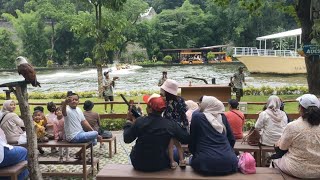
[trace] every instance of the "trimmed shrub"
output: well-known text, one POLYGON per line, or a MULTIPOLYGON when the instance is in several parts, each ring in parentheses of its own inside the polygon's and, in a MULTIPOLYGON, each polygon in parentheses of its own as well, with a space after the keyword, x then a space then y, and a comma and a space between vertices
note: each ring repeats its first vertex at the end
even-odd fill
POLYGON ((213 60, 215 58, 215 54, 213 52, 209 52, 207 55, 207 59, 209 60, 213 60))
POLYGON ((54 62, 52 61, 54 60, 48 60, 47 63, 47 67, 52 67, 54 62))
POLYGON ((168 55, 166 55, 163 59, 164 62, 167 63, 171 63, 172 61, 172 56, 168 55))
POLYGON ((84 65, 87 66, 91 66, 92 64, 92 59, 88 57, 84 59, 84 65))
POLYGON ((105 130, 113 131, 122 130, 124 125, 126 122, 126 120, 124 119, 103 119, 99 122, 101 122, 101 128, 105 130))

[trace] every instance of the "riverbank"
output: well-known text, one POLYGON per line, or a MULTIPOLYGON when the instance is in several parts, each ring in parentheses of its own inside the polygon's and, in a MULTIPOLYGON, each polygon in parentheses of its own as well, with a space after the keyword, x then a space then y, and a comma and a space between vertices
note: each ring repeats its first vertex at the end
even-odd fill
MULTIPOLYGON (((239 61, 234 61, 232 62, 228 62, 214 63, 208 64, 210 63, 200 64, 182 64, 178 63, 164 64, 142 64, 138 63, 134 64, 130 64, 128 65, 132 65, 144 67, 162 67, 181 66, 216 66, 230 64, 235 64, 244 65, 239 61)), ((85 66, 87 67, 81 66, 58 66, 54 67, 35 67, 33 68, 37 71, 59 70, 78 69, 76 70, 85 69, 92 69, 97 67, 95 66, 85 66)), ((15 72, 18 70, 16 69, 0 69, 0 72, 15 72)), ((114 66, 113 65, 113 64, 109 66, 102 66, 102 68, 106 68, 114 66)))

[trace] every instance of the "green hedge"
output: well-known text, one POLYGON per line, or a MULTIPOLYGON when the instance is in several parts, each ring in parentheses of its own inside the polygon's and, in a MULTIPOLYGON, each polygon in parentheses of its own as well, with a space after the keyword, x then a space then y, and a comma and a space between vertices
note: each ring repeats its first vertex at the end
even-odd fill
POLYGON ((99 122, 101 122, 101 128, 103 128, 105 130, 115 131, 122 130, 124 125, 126 122, 126 120, 124 119, 103 119, 99 122))
MULTIPOLYGON (((244 88, 244 94, 247 95, 252 95, 257 96, 264 95, 268 96, 269 95, 296 95, 308 93, 308 88, 304 86, 291 86, 277 87, 263 86, 258 88, 251 86, 246 87, 248 88, 244 88)), ((66 97, 66 92, 52 92, 48 93, 40 92, 32 92, 30 93, 29 94, 29 99, 65 99, 66 97)), ((118 91, 115 93, 118 97, 121 93, 127 96, 140 96, 146 94, 160 93, 158 92, 160 91, 150 90, 133 90, 129 91, 118 91)), ((84 92, 76 92, 80 97, 81 98, 89 98, 98 97, 98 95, 96 91, 88 91, 84 92)), ((3 100, 5 99, 5 93, 0 93, 0 99, 3 100)), ((12 92, 11 94, 11 99, 16 99, 12 92)))
MULTIPOLYGON (((124 119, 103 119, 99 122, 101 122, 101 127, 105 130, 116 131, 123 130, 123 127, 126 122, 126 120, 124 119)), ((244 127, 244 131, 249 131, 251 127, 253 127, 255 124, 255 120, 249 119, 251 120, 246 120, 244 127)))
POLYGON ((276 87, 264 86, 257 88, 258 87, 249 86, 246 88, 244 88, 244 94, 247 95, 295 95, 304 94, 308 93, 308 87, 302 86, 290 86, 276 87))

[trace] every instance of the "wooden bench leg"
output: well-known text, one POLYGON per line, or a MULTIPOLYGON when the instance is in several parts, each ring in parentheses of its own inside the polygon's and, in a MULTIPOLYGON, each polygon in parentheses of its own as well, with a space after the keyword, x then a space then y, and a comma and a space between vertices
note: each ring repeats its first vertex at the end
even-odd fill
POLYGON ((117 140, 115 136, 114 143, 114 152, 116 155, 117 151, 117 140))
POLYGON ((265 167, 265 156, 266 152, 261 151, 261 166, 264 167, 265 167))
POLYGON ((20 174, 16 174, 11 176, 11 180, 18 180, 18 175, 20 174))
POLYGON ((112 142, 109 142, 109 158, 112 158, 112 142))
POLYGON ((257 153, 256 158, 257 156, 257 167, 261 167, 261 151, 257 151, 259 152, 255 152, 257 153))

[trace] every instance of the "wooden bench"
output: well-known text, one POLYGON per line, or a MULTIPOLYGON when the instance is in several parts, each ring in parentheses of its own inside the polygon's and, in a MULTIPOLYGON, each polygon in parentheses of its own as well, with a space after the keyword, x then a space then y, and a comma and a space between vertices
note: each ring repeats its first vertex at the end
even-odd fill
POLYGON ((256 165, 257 167, 261 167, 261 151, 259 146, 254 146, 248 145, 248 144, 244 142, 244 143, 237 141, 236 142, 234 146, 234 150, 236 151, 240 151, 245 152, 254 153, 254 157, 256 161, 256 165))
POLYGON ((18 180, 18 178, 19 174, 27 168, 27 161, 23 161, 19 163, 12 166, 6 167, 0 169, 0 179, 2 179, 4 177, 10 177, 11 180, 18 180))
POLYGON ((257 168, 256 174, 245 175, 241 173, 237 173, 225 176, 205 176, 198 174, 189 166, 184 169, 178 168, 174 170, 169 169, 157 172, 148 173, 144 172, 137 171, 130 165, 108 164, 98 173, 96 179, 99 180, 123 180, 136 179, 143 180, 160 179, 165 180, 163 179, 180 180, 210 180, 214 179, 225 180, 223 179, 232 180, 282 180, 284 179, 279 170, 274 168, 257 168))
POLYGON ((261 166, 264 167, 266 166, 266 160, 267 160, 265 156, 265 155, 267 152, 271 152, 275 153, 274 147, 268 146, 260 146, 261 152, 261 166))
POLYGON ((59 141, 57 142, 53 140, 45 143, 38 143, 38 147, 51 147, 49 148, 56 147, 62 147, 73 148, 71 147, 81 148, 83 153, 82 154, 83 159, 81 160, 71 158, 67 161, 60 162, 59 159, 47 158, 39 158, 39 164, 67 164, 82 165, 83 169, 82 173, 74 172, 45 172, 41 174, 44 176, 61 176, 65 177, 74 176, 81 176, 86 180, 88 175, 91 172, 93 174, 95 164, 97 167, 98 172, 99 170, 99 159, 95 158, 93 158, 93 146, 91 142, 83 143, 71 143, 63 141, 59 141), (86 149, 89 145, 90 147, 90 160, 86 161, 86 149), (87 164, 91 165, 91 166, 88 170, 87 168, 87 164))
POLYGON ((108 139, 104 139, 101 141, 106 142, 108 143, 109 151, 109 158, 112 158, 113 155, 112 150, 112 143, 114 143, 114 154, 118 153, 117 152, 117 143, 116 136, 112 136, 114 137, 108 139))

